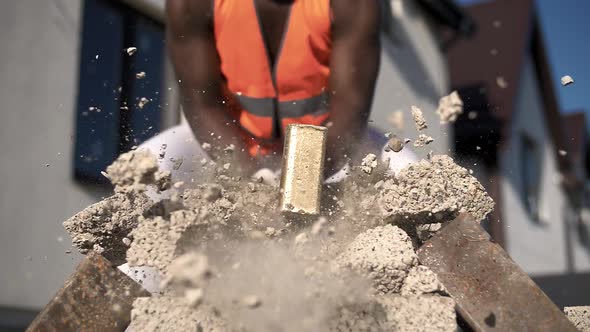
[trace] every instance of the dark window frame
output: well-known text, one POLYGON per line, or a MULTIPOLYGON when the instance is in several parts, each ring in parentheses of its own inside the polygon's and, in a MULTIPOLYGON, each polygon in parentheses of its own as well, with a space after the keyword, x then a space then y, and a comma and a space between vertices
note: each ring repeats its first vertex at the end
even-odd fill
POLYGON ((109 0, 84 0, 84 7, 81 40, 76 117, 76 126, 73 168, 74 179, 80 182, 91 184, 105 184, 109 181, 100 173, 120 154, 127 151, 161 131, 163 118, 161 106, 164 102, 165 92, 165 66, 164 25, 148 15, 119 1, 109 0), (143 108, 138 107, 139 97, 146 97, 151 101, 143 108), (136 54, 130 56, 123 50, 134 45, 138 50, 136 54), (134 76, 141 71, 147 72, 146 78, 139 80, 134 76), (142 49, 138 44, 142 41, 152 46, 142 49), (90 106, 101 109, 100 114, 90 110, 90 106), (109 14, 107 19, 100 15, 109 14), (102 64, 101 52, 105 57, 102 64), (94 59, 94 53, 99 57, 94 59))

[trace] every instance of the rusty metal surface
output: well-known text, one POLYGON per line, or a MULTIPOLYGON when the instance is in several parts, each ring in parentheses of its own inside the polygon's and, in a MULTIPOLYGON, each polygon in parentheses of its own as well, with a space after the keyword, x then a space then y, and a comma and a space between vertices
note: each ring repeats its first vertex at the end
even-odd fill
POLYGON ((283 212, 307 215, 316 215, 320 213, 320 203, 326 145, 327 128, 318 126, 306 125, 289 125, 286 130, 283 158, 283 162, 281 178, 281 190, 280 207, 283 212))
POLYGON ((475 331, 577 331, 561 311, 508 255, 500 246, 489 241, 489 236, 481 226, 467 215, 462 215, 445 227, 418 250, 418 255, 422 264, 427 266, 435 272, 449 293, 456 300, 458 313, 470 326, 475 331))
POLYGON ((27 331, 124 331, 130 321, 130 315, 132 304, 135 298, 151 296, 137 283, 113 266, 107 259, 96 253, 89 253, 79 265, 72 276, 67 280, 65 284, 32 322, 27 331))

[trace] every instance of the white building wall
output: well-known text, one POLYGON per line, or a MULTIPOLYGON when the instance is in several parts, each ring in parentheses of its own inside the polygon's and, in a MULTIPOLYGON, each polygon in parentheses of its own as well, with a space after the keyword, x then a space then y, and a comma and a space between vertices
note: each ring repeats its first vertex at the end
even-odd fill
POLYGON ((434 142, 425 148, 416 151, 419 155, 424 156, 431 150, 437 153, 449 153, 450 139, 452 134, 448 125, 440 125, 438 117, 435 112, 440 97, 449 93, 449 81, 446 61, 437 41, 433 30, 428 21, 419 9, 415 1, 411 0, 391 0, 392 18, 391 35, 383 38, 382 47, 381 68, 377 84, 371 119, 375 121, 371 124, 385 132, 393 130, 388 119, 394 111, 402 111, 404 115, 405 128, 403 132, 397 134, 414 140, 418 135, 410 111, 410 106, 415 105, 422 109, 429 127, 425 132, 434 138, 434 142))
POLYGON ((500 164, 502 177, 502 206, 508 252, 515 261, 527 272, 532 275, 560 274, 566 272, 567 264, 565 233, 564 212, 567 207, 566 195, 559 184, 559 175, 557 162, 555 158, 555 148, 550 136, 544 114, 540 92, 531 59, 528 57, 522 73, 516 105, 516 110, 513 116, 509 145, 501 154, 500 164), (522 192, 520 137, 521 133, 526 133, 538 146, 540 153, 540 215, 540 224, 531 219, 523 203, 522 192))
MULTIPOLYGON (((62 227, 62 222, 79 211, 110 193, 95 187, 83 185, 73 180, 72 173, 75 126, 75 112, 77 98, 81 19, 83 0, 20 0, 4 2, 0 11, 0 41, 3 46, 0 55, 0 179, 3 189, 0 196, 0 306, 37 309, 45 305, 72 272, 81 257, 78 253, 66 253, 71 247, 70 239, 62 227)), ((167 111, 164 121, 169 126, 177 116, 167 111)))
POLYGON ((78 255, 64 253, 70 246, 69 237, 65 234, 61 222, 77 211, 98 199, 101 193, 79 185, 72 181, 72 161, 74 126, 74 111, 76 101, 81 2, 68 0, 52 1, 21 0, 4 2, 0 15, 0 42, 4 45, 0 54, 0 156, 0 177, 3 189, 0 194, 0 306, 13 306, 27 308, 36 308, 48 301, 51 295, 62 285, 65 278, 71 272, 78 255))
MULTIPOLYGON (((0 42, 3 46, 0 59, 0 180, 4 189, 0 195, 0 306, 37 309, 45 305, 72 271, 81 255, 64 253, 70 248, 70 241, 62 226, 63 221, 108 193, 74 182, 72 176, 73 142, 78 77, 82 0, 20 0, 4 2, 0 15, 0 42)), ((428 25, 411 0, 392 0, 395 17, 401 28, 397 31, 399 39, 393 43, 385 42, 372 119, 385 131, 391 129, 385 123, 390 113, 398 108, 404 110, 408 138, 417 137, 409 111, 412 104, 422 107, 430 124, 429 133, 438 140, 432 145, 436 151, 446 152, 448 141, 442 134, 445 130, 439 128, 434 112, 439 97, 447 91, 446 64, 428 25)), ((163 0, 128 0, 133 6, 162 18, 163 0)), ((173 124, 175 116, 168 111, 167 124, 173 124)))

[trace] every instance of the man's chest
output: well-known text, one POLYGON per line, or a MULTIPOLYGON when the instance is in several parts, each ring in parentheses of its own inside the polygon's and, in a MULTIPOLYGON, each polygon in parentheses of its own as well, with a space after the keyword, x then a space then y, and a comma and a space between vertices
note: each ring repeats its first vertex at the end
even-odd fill
MULTIPOLYGON (((271 61, 274 62, 279 51, 280 45, 283 38, 284 32, 288 23, 290 10, 293 0, 250 0, 254 1, 261 30, 264 39, 271 57, 271 61)), ((243 1, 250 1, 248 0, 240 0, 243 1)))

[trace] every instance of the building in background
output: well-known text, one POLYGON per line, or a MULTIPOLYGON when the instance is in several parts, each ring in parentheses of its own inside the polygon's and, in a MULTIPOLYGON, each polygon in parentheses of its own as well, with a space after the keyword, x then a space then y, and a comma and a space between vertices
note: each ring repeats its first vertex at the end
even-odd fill
POLYGON ((458 41, 450 47, 448 54, 452 87, 458 90, 465 103, 465 113, 455 124, 455 149, 457 159, 474 170, 493 197, 497 205, 486 226, 495 240, 503 245, 514 260, 531 275, 558 305, 583 305, 590 296, 590 258, 587 211, 588 202, 585 186, 588 179, 586 157, 588 153, 584 114, 561 115, 555 93, 541 30, 532 0, 511 1, 497 0, 470 6, 466 10, 476 22, 478 30, 471 39, 458 41))
MULTIPOLYGON (((121 152, 180 121, 175 79, 164 54, 163 37, 163 0, 46 0, 22 0, 5 2, 0 13, 0 40, 5 46, 0 54, 0 152, 3 156, 0 171, 3 187, 0 202, 0 261, 2 265, 0 276, 0 329, 7 330, 12 326, 19 331, 35 312, 45 305, 71 272, 81 257, 71 248, 70 239, 61 225, 64 220, 110 193, 110 188, 101 182, 99 172, 121 152), (131 57, 123 50, 129 47, 138 47, 137 53, 131 57), (144 70, 146 77, 137 81, 135 75, 144 70), (150 101, 142 108, 138 106, 143 97, 150 101)), ((386 0, 385 5, 382 65, 377 86, 371 124, 380 131, 389 131, 388 118, 394 110, 403 110, 407 115, 411 105, 417 105, 425 110, 431 136, 438 137, 431 149, 445 153, 449 148, 449 127, 438 126, 434 112, 439 98, 449 92, 447 67, 439 36, 440 24, 451 27, 454 34, 470 32, 470 23, 452 1, 386 0)), ((405 116, 406 128, 412 127, 411 116, 405 116)))

